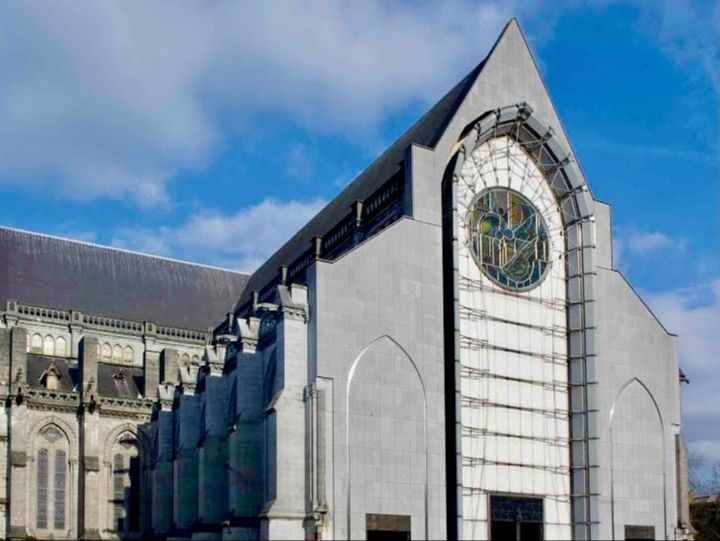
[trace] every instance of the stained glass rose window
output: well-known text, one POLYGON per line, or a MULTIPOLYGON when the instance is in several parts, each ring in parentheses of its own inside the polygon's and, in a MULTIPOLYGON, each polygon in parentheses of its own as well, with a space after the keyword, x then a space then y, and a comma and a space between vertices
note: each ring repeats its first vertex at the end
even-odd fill
POLYGON ((482 193, 477 197, 468 214, 468 222, 470 250, 481 269, 493 282, 507 289, 519 290, 530 288, 541 280, 549 265, 549 245, 547 228, 541 215, 529 200, 517 192, 504 188, 492 188, 482 193))

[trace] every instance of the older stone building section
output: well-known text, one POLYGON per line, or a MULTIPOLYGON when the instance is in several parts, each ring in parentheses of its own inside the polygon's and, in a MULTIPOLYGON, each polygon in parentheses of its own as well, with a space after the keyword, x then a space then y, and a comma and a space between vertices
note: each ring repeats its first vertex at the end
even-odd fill
POLYGON ((171 499, 153 507, 158 498, 151 490, 152 484, 172 475, 169 458, 156 450, 158 438, 164 433, 149 426, 156 405, 168 398, 161 383, 178 381, 180 368, 197 372, 217 318, 228 311, 248 280, 246 275, 4 228, 0 228, 0 383, 5 405, 0 453, 7 458, 6 493, 0 511, 1 530, 10 538, 140 538, 154 529, 162 532, 162 513, 170 514, 171 499))
POLYGON ((5 399, 0 446, 7 468, 0 527, 9 538, 98 539, 689 539, 686 454, 682 438, 677 344, 612 264, 611 208, 593 197, 519 27, 513 19, 485 59, 251 276, 29 233, 0 228, 0 391, 5 399))

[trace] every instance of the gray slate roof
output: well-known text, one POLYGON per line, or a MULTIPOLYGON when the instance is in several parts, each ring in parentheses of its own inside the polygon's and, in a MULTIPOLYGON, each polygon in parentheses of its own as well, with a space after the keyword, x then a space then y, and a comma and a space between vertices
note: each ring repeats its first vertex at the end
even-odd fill
POLYGON ((59 238, 0 227, 0 311, 5 308, 6 301, 11 299, 23 303, 68 310, 75 309, 86 313, 199 330, 206 330, 219 324, 241 295, 249 277, 245 274, 59 238))
POLYGON ((380 187, 398 171, 405 157, 405 151, 412 144, 433 148, 442 135, 485 64, 485 59, 462 80, 359 175, 337 196, 331 201, 295 235, 260 267, 251 277, 243 295, 234 308, 238 310, 255 290, 260 290, 272 277, 276 276, 280 267, 289 264, 309 248, 312 238, 326 233, 349 212, 352 204, 358 200, 364 200, 380 187))
POLYGON ((27 382, 30 387, 38 389, 44 389, 45 387, 42 381, 42 376, 52 363, 59 372, 58 390, 64 392, 73 392, 79 380, 79 374, 76 362, 72 363, 64 358, 27 353, 27 382))
POLYGON ((132 399, 136 399, 140 398, 144 389, 144 373, 142 368, 121 366, 103 363, 98 363, 98 379, 97 388, 99 396, 104 397, 132 399))

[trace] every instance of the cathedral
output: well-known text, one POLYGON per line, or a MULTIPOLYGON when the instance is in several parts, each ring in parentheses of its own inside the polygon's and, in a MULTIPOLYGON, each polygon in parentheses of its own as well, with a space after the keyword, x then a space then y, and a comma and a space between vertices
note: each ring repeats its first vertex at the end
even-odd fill
POLYGON ((511 20, 485 59, 251 275, 7 228, 0 228, 0 391, 4 399, 0 451, 6 471, 0 496, 0 536, 12 539, 516 539, 689 539, 687 455, 682 436, 677 338, 665 329, 613 264, 611 206, 593 197, 517 21, 511 20))

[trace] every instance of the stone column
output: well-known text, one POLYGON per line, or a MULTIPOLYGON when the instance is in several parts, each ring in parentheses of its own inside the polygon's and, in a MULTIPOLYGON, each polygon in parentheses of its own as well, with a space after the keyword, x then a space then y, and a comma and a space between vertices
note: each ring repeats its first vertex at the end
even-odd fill
POLYGON ((175 442, 175 457, 173 465, 173 501, 174 529, 176 535, 189 537, 189 530, 198 518, 198 456, 197 447, 199 435, 199 411, 198 398, 195 394, 198 370, 197 366, 188 366, 180 369, 182 383, 181 392, 175 412, 178 424, 178 430, 175 442))
POLYGON ((258 336, 260 320, 252 317, 238 322, 240 337, 238 344, 239 350, 236 356, 236 369, 232 376, 236 389, 234 396, 236 415, 229 437, 229 525, 224 531, 224 536, 229 539, 255 539, 259 537, 259 524, 257 517, 263 505, 262 433, 262 397, 264 366, 263 354, 257 350, 258 336))
POLYGON ((9 498, 9 508, 10 522, 7 536, 11 539, 25 539, 27 535, 28 505, 27 498, 27 432, 28 421, 25 400, 27 389, 26 381, 27 367, 27 347, 28 333, 24 328, 16 327, 11 330, 10 361, 9 418, 9 425, 11 429, 9 436, 10 447, 9 452, 9 481, 10 485, 9 498))
POLYGON ((97 408, 97 388, 99 345, 96 337, 85 336, 81 341, 80 352, 80 366, 82 387, 81 391, 80 470, 79 515, 79 536, 83 539, 100 539, 100 513, 99 502, 101 497, 100 476, 100 469, 99 414, 97 408))
POLYGON ((177 350, 171 348, 167 348, 162 351, 160 366, 160 383, 172 383, 174 384, 179 382, 179 354, 177 350))
POLYGON ((155 535, 167 535, 173 527, 172 505, 173 487, 173 468, 172 463, 174 451, 173 447, 174 425, 173 411, 172 411, 175 386, 169 383, 159 385, 160 407, 157 419, 157 454, 152 474, 153 483, 152 498, 152 530, 155 535))
POLYGON ((276 351, 279 374, 283 374, 283 388, 268 415, 267 427, 269 434, 268 464, 273 471, 267 472, 275 486, 271 493, 275 497, 266 502, 262 516, 261 537, 269 539, 302 539, 306 538, 305 521, 308 513, 306 508, 305 441, 305 415, 304 392, 308 382, 307 299, 307 288, 294 284, 288 287, 279 285, 277 302, 281 316, 277 328, 277 342, 276 351))
POLYGON ((155 332, 155 328, 154 324, 145 322, 145 334, 143 338, 145 348, 144 351, 144 368, 145 388, 142 394, 147 398, 153 399, 157 397, 157 392, 160 376, 160 352, 156 350, 156 340, 146 334, 155 332))
POLYGON ((200 432, 201 445, 199 451, 200 468, 199 473, 199 517, 203 526, 216 526, 225 521, 227 517, 228 473, 228 459, 227 438, 228 434, 227 411, 228 388, 227 379, 222 377, 224 361, 211 346, 207 346, 205 353, 205 366, 204 390, 200 399, 202 403, 202 414, 201 425, 204 429, 204 434, 200 432))

